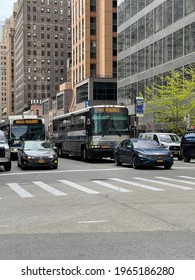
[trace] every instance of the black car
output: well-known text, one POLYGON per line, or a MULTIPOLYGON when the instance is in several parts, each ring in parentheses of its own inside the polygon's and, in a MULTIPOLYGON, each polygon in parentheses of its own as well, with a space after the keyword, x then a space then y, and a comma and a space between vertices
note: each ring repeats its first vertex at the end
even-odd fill
POLYGON ((54 169, 58 169, 58 157, 55 148, 54 149, 49 141, 40 141, 36 140, 34 141, 24 141, 21 146, 18 150, 18 166, 22 169, 33 167, 50 167, 54 169))
POLYGON ((184 160, 184 162, 190 162, 190 160, 195 158, 195 130, 193 131, 188 131, 182 136, 180 148, 180 153, 184 160))
POLYGON ((131 138, 133 139, 127 139, 121 142, 115 149, 115 153, 114 157, 116 165, 121 165, 122 163, 126 163, 130 164, 134 167, 132 168, 137 168, 147 166, 163 166, 167 169, 171 168, 173 164, 173 156, 170 150, 164 148, 159 145, 156 141, 152 140, 136 138, 131 138))
POLYGON ((8 141, 4 132, 0 130, 0 165, 4 166, 4 170, 6 171, 10 171, 11 169, 12 164, 11 161, 10 148, 8 144, 8 141))

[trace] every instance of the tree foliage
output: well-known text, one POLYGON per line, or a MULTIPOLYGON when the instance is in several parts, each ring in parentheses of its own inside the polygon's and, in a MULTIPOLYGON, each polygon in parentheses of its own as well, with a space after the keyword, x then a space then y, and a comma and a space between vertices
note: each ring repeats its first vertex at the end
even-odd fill
POLYGON ((159 79, 163 80, 161 84, 155 84, 154 86, 145 88, 145 96, 144 100, 146 105, 146 113, 153 113, 155 123, 162 123, 162 128, 176 133, 181 133, 185 127, 185 123, 184 119, 187 114, 190 114, 191 124, 195 125, 195 67, 191 66, 187 68, 182 68, 181 71, 173 71, 168 75, 159 79))

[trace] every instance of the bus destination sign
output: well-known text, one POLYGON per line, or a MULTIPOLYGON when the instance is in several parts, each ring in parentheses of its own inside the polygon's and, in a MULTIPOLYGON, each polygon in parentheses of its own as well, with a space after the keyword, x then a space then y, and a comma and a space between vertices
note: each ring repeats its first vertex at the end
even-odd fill
POLYGON ((17 119, 19 120, 14 120, 13 123, 15 125, 26 125, 33 124, 31 125, 36 124, 42 123, 41 122, 41 120, 37 119, 17 119))
POLYGON ((124 109, 125 108, 113 107, 101 107, 99 108, 95 108, 95 112, 98 113, 122 113, 124 109))

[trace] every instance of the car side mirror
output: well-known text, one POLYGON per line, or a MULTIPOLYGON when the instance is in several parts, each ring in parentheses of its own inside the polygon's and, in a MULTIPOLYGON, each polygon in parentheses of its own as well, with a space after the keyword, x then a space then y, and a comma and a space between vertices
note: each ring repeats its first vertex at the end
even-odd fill
POLYGON ((58 149, 59 148, 55 147, 52 149, 57 153, 58 153, 58 149))

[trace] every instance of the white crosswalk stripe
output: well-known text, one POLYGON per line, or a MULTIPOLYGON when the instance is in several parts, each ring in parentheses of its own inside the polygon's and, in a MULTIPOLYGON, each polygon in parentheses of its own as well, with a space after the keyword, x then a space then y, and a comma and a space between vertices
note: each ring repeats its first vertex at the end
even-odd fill
POLYGON ((105 187, 108 188, 121 192, 127 192, 125 193, 129 192, 133 192, 130 190, 129 190, 119 187, 113 185, 103 181, 99 180, 95 180, 91 181, 93 182, 100 185, 105 187))
POLYGON ((165 191, 162 189, 150 186, 144 184, 140 184, 132 181, 126 180, 115 178, 110 178, 108 179, 123 183, 133 186, 134 186, 146 189, 154 191, 165 191))
POLYGON ((195 180, 195 177, 187 176, 177 176, 179 177, 192 180, 195 180))
POLYGON ((52 194, 56 196, 62 196, 67 194, 65 193, 60 191, 52 187, 51 186, 40 181, 37 181, 33 182, 33 183, 46 191, 47 191, 52 194))
POLYGON ((89 194, 97 194, 100 192, 95 191, 80 185, 76 183, 70 182, 72 181, 64 180, 58 180, 58 181, 63 183, 64 184, 65 184, 74 188, 80 190, 89 194))
MULTIPOLYGON (((195 187, 195 183, 193 182, 181 180, 169 178, 157 176, 154 178, 158 178, 164 180, 176 182, 187 184, 194 185, 195 187)), ((191 189, 193 188, 188 188, 191 189)))
POLYGON ((144 181, 158 184, 166 186, 168 186, 184 190, 188 190, 192 189, 192 188, 181 186, 174 184, 160 181, 156 180, 153 180, 144 178, 136 177, 132 177, 135 179, 144 181))
MULTIPOLYGON (((93 180, 89 181, 96 187, 101 186, 105 188, 123 193, 130 193, 136 190, 136 188, 140 188, 155 192, 164 191, 167 189, 158 187, 160 185, 177 189, 184 190, 182 191, 194 190, 195 182, 195 177, 181 175, 176 178, 169 178, 162 176, 155 176, 151 179, 140 177, 131 177, 131 180, 127 180, 119 178, 109 178, 106 180, 93 180), (116 183, 112 184, 113 180, 116 183), (127 187, 122 187, 126 185, 127 187), (138 181, 142 181, 141 183, 138 181)), ((92 188, 88 188, 80 184, 67 180, 57 180, 59 188, 61 188, 65 185, 82 192, 89 194, 99 194, 99 191, 93 190, 93 186, 92 184, 92 188), (60 185, 61 182, 64 185, 60 185)), ((32 184, 37 186, 42 189, 54 196, 64 196, 68 195, 68 194, 52 186, 41 181, 33 181, 31 184, 31 189, 33 192, 32 184)), ((18 183, 7 183, 6 185, 10 187, 16 194, 22 198, 31 198, 35 196, 23 188, 24 183, 22 186, 18 183)), ((25 184, 26 187, 29 184, 25 184)), ((2 200, 2 194, 0 198, 2 200)))
POLYGON ((22 198, 27 198, 34 197, 32 194, 25 190, 17 183, 8 183, 5 185, 7 185, 14 191, 22 198))

